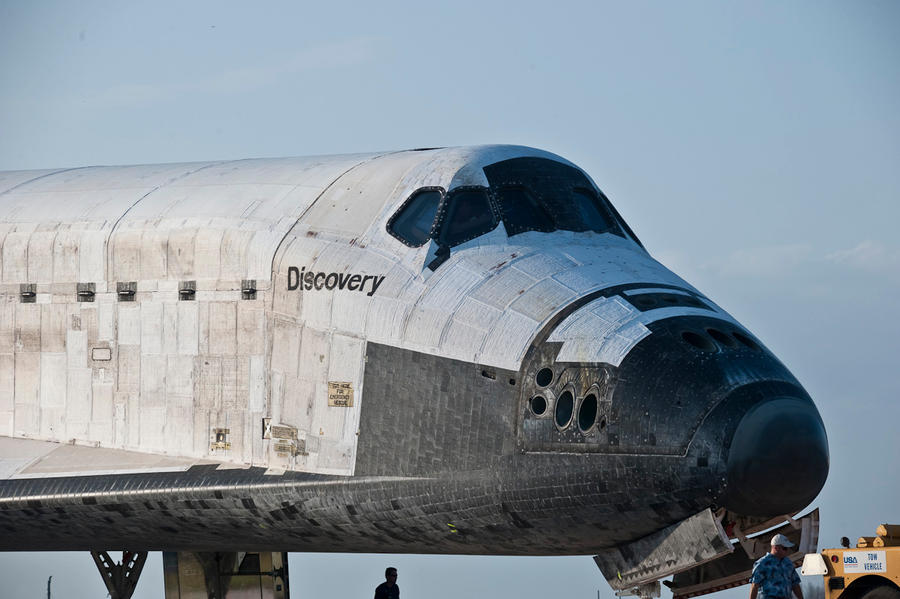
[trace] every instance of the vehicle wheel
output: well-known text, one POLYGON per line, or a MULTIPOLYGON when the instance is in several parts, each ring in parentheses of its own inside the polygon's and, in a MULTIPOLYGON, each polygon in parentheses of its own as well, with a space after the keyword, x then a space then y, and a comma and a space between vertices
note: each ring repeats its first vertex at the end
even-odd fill
POLYGON ((900 599, 900 590, 891 586, 883 585, 871 589, 864 593, 859 599, 900 599))

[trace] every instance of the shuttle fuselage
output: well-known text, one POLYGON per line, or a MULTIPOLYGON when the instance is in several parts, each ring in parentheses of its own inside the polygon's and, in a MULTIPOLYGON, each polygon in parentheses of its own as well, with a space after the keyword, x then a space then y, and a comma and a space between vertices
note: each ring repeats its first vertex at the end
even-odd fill
POLYGON ((576 166, 553 154, 521 146, 483 146, 381 154, 1 173, 0 185, 0 550, 108 549, 354 551, 437 553, 587 554, 637 539, 711 507, 760 518, 790 513, 809 504, 824 483, 829 462, 824 427, 812 401, 794 377, 755 336, 712 301, 651 257, 592 180, 576 166))

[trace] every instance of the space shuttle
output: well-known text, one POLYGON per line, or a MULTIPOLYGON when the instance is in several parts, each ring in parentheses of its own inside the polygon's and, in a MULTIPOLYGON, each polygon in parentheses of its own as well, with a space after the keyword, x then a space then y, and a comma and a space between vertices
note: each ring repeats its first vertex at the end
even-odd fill
POLYGON ((798 515, 818 494, 828 474, 828 439, 819 413, 805 389, 760 339, 705 295, 653 258, 588 174, 560 156, 533 148, 497 145, 317 157, 0 172, 0 551, 92 551, 111 592, 128 597, 148 551, 165 551, 167 598, 187 598, 192 583, 207 596, 226 597, 249 575, 274 581, 267 597, 288 597, 287 551, 518 555, 594 555, 602 575, 616 590, 649 596, 664 577, 679 599, 746 582, 745 571, 767 544, 753 536, 777 526, 805 551, 816 550, 818 514, 798 515), (125 550, 121 564, 109 558, 109 550, 125 550))

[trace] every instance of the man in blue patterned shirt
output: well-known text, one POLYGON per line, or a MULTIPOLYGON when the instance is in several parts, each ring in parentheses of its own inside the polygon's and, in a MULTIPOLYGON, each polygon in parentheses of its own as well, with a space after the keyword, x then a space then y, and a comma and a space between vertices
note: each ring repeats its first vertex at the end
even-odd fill
POLYGON ((800 599, 804 599, 800 585, 800 579, 792 562, 788 557, 789 553, 788 548, 795 546, 787 537, 781 534, 776 534, 771 540, 771 551, 755 562, 750 579, 751 584, 750 599, 758 599, 758 594, 764 599, 791 599, 792 591, 800 599))

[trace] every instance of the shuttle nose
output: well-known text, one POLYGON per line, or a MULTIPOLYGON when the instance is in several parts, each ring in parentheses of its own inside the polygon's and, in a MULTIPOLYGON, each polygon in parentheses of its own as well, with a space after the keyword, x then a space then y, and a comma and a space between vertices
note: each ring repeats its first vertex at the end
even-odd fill
POLYGON ((745 515, 766 516, 794 513, 809 504, 820 491, 827 477, 829 462, 827 439, 823 423, 815 407, 811 402, 791 397, 777 397, 757 404, 744 415, 735 430, 727 461, 727 498, 724 503, 729 510, 745 515))

